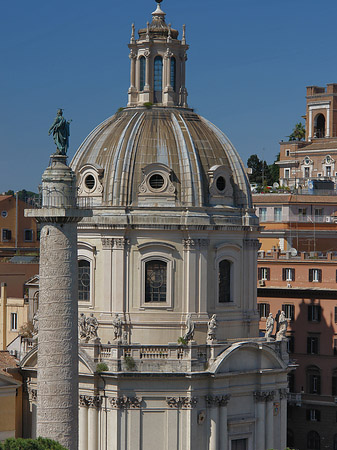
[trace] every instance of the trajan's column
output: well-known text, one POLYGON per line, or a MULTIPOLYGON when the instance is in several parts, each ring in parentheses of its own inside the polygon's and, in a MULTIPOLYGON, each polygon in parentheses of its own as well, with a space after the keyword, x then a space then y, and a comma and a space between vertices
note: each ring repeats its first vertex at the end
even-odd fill
POLYGON ((85 216, 89 215, 88 211, 77 208, 76 189, 76 178, 74 173, 66 164, 67 159, 66 152, 68 146, 69 124, 62 116, 62 110, 60 110, 51 129, 57 149, 56 153, 51 156, 50 164, 42 176, 42 208, 35 210, 26 210, 26 216, 35 217, 41 225, 40 246, 40 288, 38 318, 39 325, 38 334, 37 421, 37 435, 56 440, 70 450, 78 450, 78 349, 77 266, 77 223, 85 216))

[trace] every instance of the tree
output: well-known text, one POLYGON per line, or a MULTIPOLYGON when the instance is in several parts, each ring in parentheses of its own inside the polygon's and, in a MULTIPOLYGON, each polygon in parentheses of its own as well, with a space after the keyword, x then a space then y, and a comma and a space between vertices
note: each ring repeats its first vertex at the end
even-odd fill
POLYGON ((261 184, 262 182, 262 162, 255 153, 248 158, 247 165, 247 167, 252 169, 252 173, 249 177, 251 183, 256 183, 261 184))
POLYGON ((296 124, 291 134, 291 135, 287 136, 289 137, 289 141, 300 141, 305 139, 305 129, 304 125, 300 122, 298 123, 296 123, 296 124))
POLYGON ((270 166, 269 164, 270 180, 270 185, 273 185, 273 183, 278 182, 279 182, 279 166, 275 163, 280 160, 280 153, 277 154, 276 159, 270 166))

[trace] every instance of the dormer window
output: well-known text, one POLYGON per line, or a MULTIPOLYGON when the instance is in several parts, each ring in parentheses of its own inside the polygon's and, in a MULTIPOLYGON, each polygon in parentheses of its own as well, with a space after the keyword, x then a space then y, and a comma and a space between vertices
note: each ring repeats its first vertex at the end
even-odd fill
POLYGON ((93 175, 90 174, 86 176, 84 182, 85 182, 85 186, 90 190, 93 190, 95 186, 95 177, 94 179, 93 175))
POLYGON ((171 180, 171 174, 172 170, 164 164, 160 163, 153 163, 142 169, 143 175, 143 180, 139 187, 138 200, 138 204, 143 206, 148 205, 148 206, 162 204, 169 206, 175 206, 176 196, 176 189, 171 180))
POLYGON ((224 192, 224 191, 226 187, 226 182, 224 177, 223 176, 219 176, 216 180, 216 186, 219 191, 220 192, 224 192))
POLYGON ((231 182, 231 173, 230 169, 226 166, 212 166, 208 173, 210 181, 210 185, 209 189, 210 195, 210 205, 233 205, 233 188, 231 182))

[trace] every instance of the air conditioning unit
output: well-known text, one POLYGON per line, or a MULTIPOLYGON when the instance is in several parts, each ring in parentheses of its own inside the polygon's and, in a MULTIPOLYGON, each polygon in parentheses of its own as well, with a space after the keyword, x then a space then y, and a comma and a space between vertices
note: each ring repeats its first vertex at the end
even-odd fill
POLYGON ((259 280, 259 286, 265 286, 265 280, 259 280))
POLYGON ((330 223, 332 220, 332 218, 328 216, 326 218, 326 222, 330 223))

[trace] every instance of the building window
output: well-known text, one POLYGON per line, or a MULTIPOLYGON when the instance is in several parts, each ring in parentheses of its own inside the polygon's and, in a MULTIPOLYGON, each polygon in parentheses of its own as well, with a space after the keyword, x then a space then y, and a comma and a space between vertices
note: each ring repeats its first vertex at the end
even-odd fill
POLYGON ((143 91, 145 86, 146 74, 146 60, 144 56, 141 56, 140 59, 140 91, 143 91))
POLYGON ((33 241, 33 230, 31 229, 25 229, 24 232, 24 240, 25 242, 29 242, 33 241))
POLYGON ((309 282, 321 282, 322 280, 322 270, 320 269, 309 269, 309 282))
POLYGON ((299 208, 298 211, 299 220, 300 222, 304 222, 307 221, 307 209, 305 208, 299 208))
POLYGON ((281 222, 282 220, 282 208, 277 207, 275 208, 274 209, 274 221, 277 222, 281 222))
POLYGON ((160 56, 156 56, 154 60, 154 102, 157 103, 161 103, 162 101, 162 74, 163 66, 162 57, 160 56))
POLYGON ((317 208, 314 213, 315 217, 315 222, 323 222, 324 216, 323 217, 324 209, 322 208, 317 208))
POLYGON ((319 322, 321 319, 321 306, 319 305, 308 305, 308 321, 315 322, 319 322))
POLYGON ((314 409, 307 409, 306 413, 307 419, 307 421, 315 421, 319 422, 320 420, 320 410, 314 409))
POLYGON ((283 268, 282 271, 282 275, 283 281, 295 281, 295 269, 293 268, 283 268))
POLYGON ((176 59, 173 57, 171 57, 170 70, 170 82, 171 86, 175 92, 176 88, 176 59))
POLYGON ((7 229, 2 229, 2 241, 10 241, 12 239, 11 230, 7 229))
POLYGON ((258 268, 258 279, 260 280, 269 281, 270 279, 270 268, 266 268, 262 267, 263 268, 258 268))
POLYGON ((310 176, 310 169, 309 167, 305 167, 304 170, 304 176, 305 178, 309 178, 310 176))
POLYGON ((287 348, 288 352, 290 353, 294 353, 295 351, 295 339, 294 335, 290 335, 289 337, 288 335, 287 348))
POLYGON ((223 303, 230 302, 231 300, 231 295, 230 291, 231 287, 231 267, 232 265, 230 261, 226 260, 222 260, 219 264, 219 269, 218 273, 219 277, 219 303, 223 303))
POLYGON ((290 149, 286 149, 285 152, 285 156, 288 157, 290 156, 290 149))
POLYGON ((11 329, 12 331, 16 331, 17 329, 17 313, 11 313, 11 329))
POLYGON ((315 117, 314 122, 314 137, 317 138, 324 138, 325 136, 325 118, 323 114, 320 113, 315 117))
POLYGON ((337 396, 337 369, 334 369, 332 373, 332 389, 331 393, 333 396, 337 396))
POLYGON ((310 431, 307 436, 307 450, 320 450, 320 438, 319 434, 315 431, 310 431))
POLYGON ((307 392, 310 394, 320 394, 321 390, 321 382, 320 369, 316 366, 310 366, 307 370, 307 392))
POLYGON ((319 354, 319 338, 316 336, 311 336, 307 337, 307 354, 319 354))
POLYGON ((289 168, 285 168, 284 171, 284 178, 289 179, 290 177, 290 170, 289 168))
POLYGON ((260 318, 267 318, 269 315, 270 311, 270 307, 269 303, 258 303, 258 307, 260 318))
POLYGON ((239 439, 231 440, 231 450, 247 450, 248 448, 248 439, 244 438, 246 439, 239 439))
POLYGON ((287 319, 294 320, 294 305, 290 304, 283 304, 282 306, 282 310, 285 314, 285 316, 287 319))
POLYGON ((78 295, 79 301, 90 301, 90 262, 82 259, 78 261, 78 295))
POLYGON ((261 222, 265 222, 267 219, 267 208, 259 208, 259 218, 261 222))
MULTIPOLYGON (((335 306, 334 309, 334 322, 337 323, 337 306, 335 306)), ((336 284, 337 282, 337 271, 336 273, 336 284)))
POLYGON ((162 302, 166 302, 167 284, 167 263, 161 260, 151 260, 146 262, 145 267, 145 303, 162 302))
POLYGON ((331 177, 331 166, 326 166, 326 175, 327 177, 331 177))

